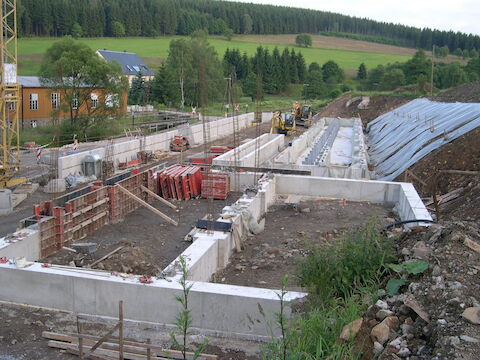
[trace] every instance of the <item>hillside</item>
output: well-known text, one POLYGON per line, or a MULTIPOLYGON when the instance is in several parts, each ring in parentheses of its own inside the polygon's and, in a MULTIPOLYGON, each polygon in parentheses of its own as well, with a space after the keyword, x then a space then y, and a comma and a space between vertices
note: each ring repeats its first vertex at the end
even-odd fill
MULTIPOLYGON (((361 41, 319 36, 313 36, 314 43, 312 48, 299 48, 294 45, 294 35, 276 36, 251 35, 236 37, 230 41, 218 36, 209 37, 210 44, 214 46, 221 58, 227 48, 237 48, 249 55, 253 55, 259 45, 272 49, 277 45, 281 50, 285 47, 294 47, 303 54, 307 63, 316 62, 323 63, 329 60, 333 60, 338 63, 340 67, 351 73, 355 72, 359 65, 364 62, 369 69, 378 65, 407 60, 410 58, 410 49, 371 43, 361 41), (368 49, 370 44, 372 49, 368 49)), ((168 56, 168 50, 170 41, 178 36, 155 37, 157 38, 139 37, 131 38, 127 37, 119 38, 85 38, 79 39, 95 50, 106 48, 110 50, 134 52, 141 56, 152 69, 156 70, 161 62, 168 56)), ((20 38, 18 42, 20 64, 19 71, 21 75, 37 75, 44 53, 58 38, 20 38)))
POLYGON ((427 49, 431 49, 432 45, 449 46, 451 53, 457 48, 470 50, 480 48, 480 36, 457 32, 433 30, 428 28, 420 29, 415 27, 377 21, 322 11, 280 6, 240 3, 231 1, 203 0, 98 0, 94 1, 78 0, 22 0, 18 15, 20 27, 19 32, 21 36, 56 36, 73 35, 89 37, 111 36, 113 37, 132 36, 187 35, 199 29, 208 29, 210 34, 223 34, 230 31, 236 34, 271 34, 306 33, 317 34, 321 32, 334 33, 354 34, 358 37, 373 39, 390 44, 427 49))

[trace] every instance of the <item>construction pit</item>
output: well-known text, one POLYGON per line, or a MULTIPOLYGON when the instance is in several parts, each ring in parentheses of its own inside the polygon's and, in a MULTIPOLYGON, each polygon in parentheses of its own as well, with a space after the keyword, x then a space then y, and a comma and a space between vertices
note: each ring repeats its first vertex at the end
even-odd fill
MULTIPOLYGON (((178 209, 171 209, 143 188, 158 194, 156 178, 159 168, 153 167, 143 171, 125 173, 104 184, 91 185, 35 208, 34 216, 22 222, 23 229, 0 241, 0 257, 7 259, 0 266, 0 300, 7 302, 18 303, 81 314, 83 318, 106 322, 118 316, 117 303, 123 301, 128 326, 166 332, 174 328, 175 319, 180 308, 174 297, 181 294, 179 263, 182 256, 186 259, 189 281, 192 285, 189 302, 191 307, 193 333, 218 339, 217 345, 226 341, 243 341, 234 346, 245 351, 252 347, 251 343, 271 341, 271 323, 280 306, 278 294, 282 275, 293 273, 294 259, 313 246, 323 246, 375 217, 381 224, 414 219, 405 226, 427 225, 432 219, 412 184, 350 178, 365 177, 362 154, 363 134, 360 140, 353 130, 359 124, 354 120, 316 120, 324 122, 322 126, 313 127, 291 142, 282 135, 265 134, 240 146, 235 159, 228 153, 213 159, 214 171, 225 171, 231 164, 246 168, 260 166, 259 172, 230 172, 230 196, 224 200, 203 199, 171 202, 178 209), (97 249, 93 254, 82 256, 71 251, 73 243, 94 243, 97 249), (124 192, 121 188, 161 211, 180 225, 174 226, 124 192), (207 214, 220 214, 207 230, 194 226, 207 214), (347 160, 338 165, 329 153, 332 148, 346 151, 347 160), (312 150, 316 152, 315 159, 324 159, 304 165, 303 161, 312 150), (317 171, 335 172, 335 177, 312 176, 317 171), (269 260, 263 269, 262 256, 269 260)), ((304 290, 289 284, 285 299, 293 304, 307 296, 304 290)))

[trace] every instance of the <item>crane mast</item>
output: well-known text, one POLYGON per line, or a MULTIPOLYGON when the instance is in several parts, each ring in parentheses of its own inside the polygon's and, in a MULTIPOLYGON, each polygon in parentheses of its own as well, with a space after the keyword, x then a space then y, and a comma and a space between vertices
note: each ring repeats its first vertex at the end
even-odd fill
POLYGON ((17 74, 17 29, 16 0, 1 0, 0 15, 2 32, 0 38, 0 117, 0 184, 0 188, 17 185, 22 180, 13 178, 18 173, 20 163, 19 140, 19 127, 20 93, 17 74))

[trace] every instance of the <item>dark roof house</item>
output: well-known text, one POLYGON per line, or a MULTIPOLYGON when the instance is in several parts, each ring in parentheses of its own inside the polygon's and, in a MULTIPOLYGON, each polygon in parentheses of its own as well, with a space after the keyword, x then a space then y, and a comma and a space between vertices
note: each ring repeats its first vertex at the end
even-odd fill
POLYGON ((129 78, 134 77, 141 73, 142 76, 151 77, 155 75, 153 71, 151 71, 141 58, 137 54, 124 51, 120 52, 105 50, 97 50, 97 54, 109 62, 117 61, 121 64, 124 75, 128 76, 129 78))

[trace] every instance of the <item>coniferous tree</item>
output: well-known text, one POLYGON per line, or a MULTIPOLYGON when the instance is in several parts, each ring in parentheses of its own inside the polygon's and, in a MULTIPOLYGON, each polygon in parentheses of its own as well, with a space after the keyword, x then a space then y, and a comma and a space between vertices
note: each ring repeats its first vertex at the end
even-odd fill
POLYGON ((361 80, 365 80, 367 77, 367 69, 365 64, 363 63, 361 63, 357 71, 357 79, 361 80))

